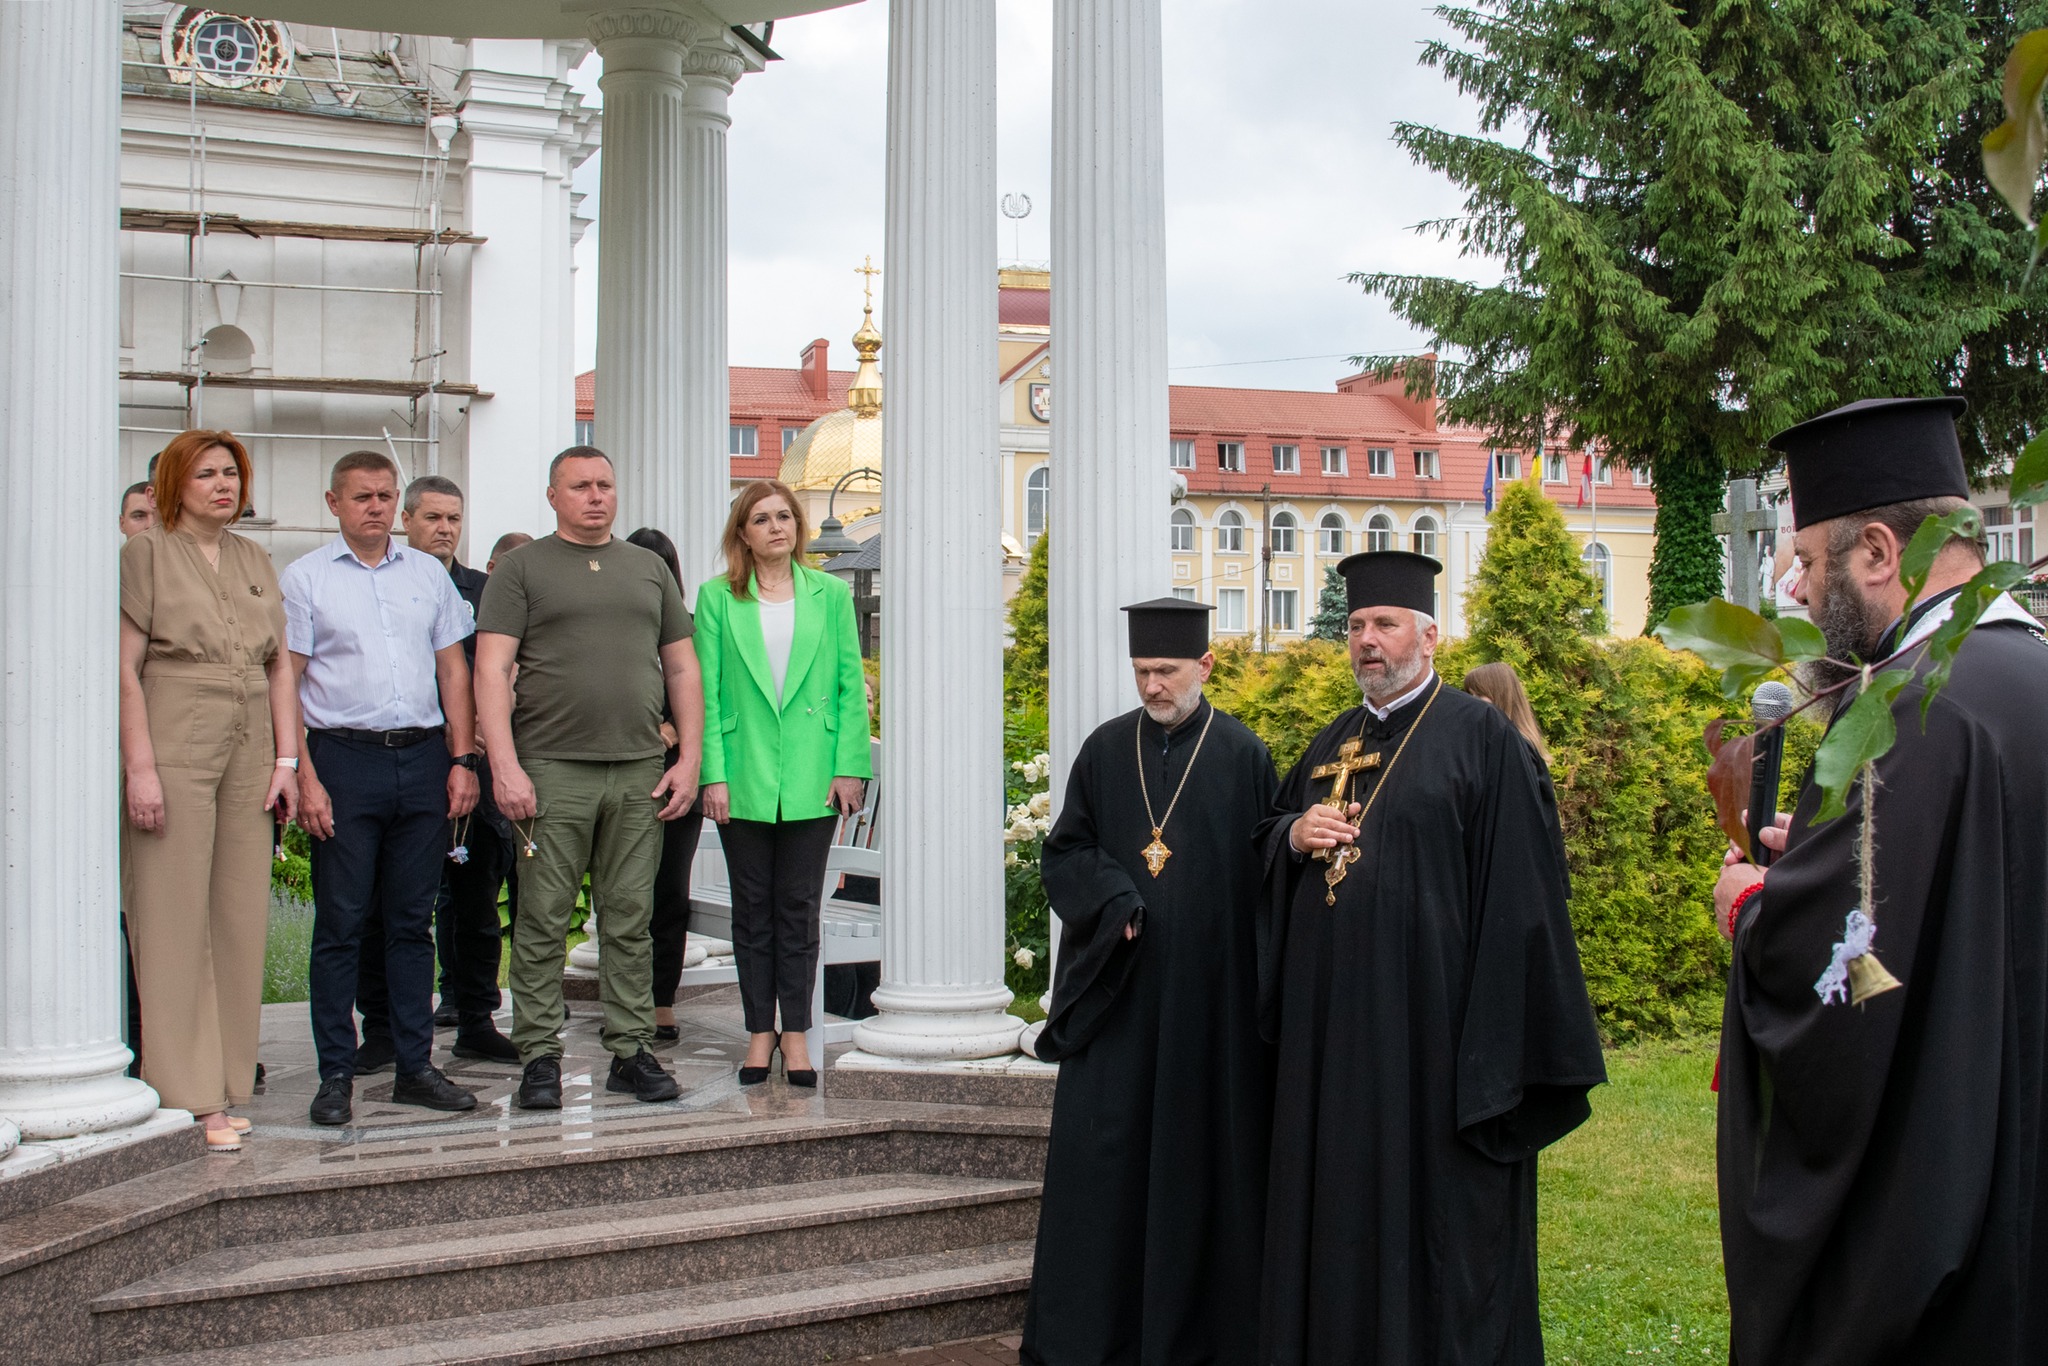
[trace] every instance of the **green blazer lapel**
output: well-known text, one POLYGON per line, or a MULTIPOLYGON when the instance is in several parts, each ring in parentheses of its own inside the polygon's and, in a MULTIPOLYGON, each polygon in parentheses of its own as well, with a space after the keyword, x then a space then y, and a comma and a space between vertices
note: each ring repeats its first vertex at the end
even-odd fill
POLYGON ((823 598, 827 586, 808 570, 801 570, 797 582, 802 591, 795 595, 796 607, 791 651, 785 678, 783 703, 785 710, 800 700, 808 671, 824 632, 826 607, 823 598))
POLYGON ((744 599, 734 598, 729 619, 731 637, 762 695, 773 705, 776 699, 772 675, 766 655, 765 640, 761 624, 757 583, 749 577, 749 595, 744 599))

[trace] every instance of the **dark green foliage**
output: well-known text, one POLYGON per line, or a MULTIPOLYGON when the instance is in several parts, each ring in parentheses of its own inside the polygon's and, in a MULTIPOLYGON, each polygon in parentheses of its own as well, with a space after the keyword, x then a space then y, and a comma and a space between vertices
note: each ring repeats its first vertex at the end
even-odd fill
POLYGON ((1413 157, 1466 191, 1466 214, 1426 227, 1499 266, 1499 283, 1366 272, 1353 278, 1427 333, 1445 363, 1378 357, 1373 366, 1443 395, 1447 418, 1478 424, 1502 442, 1597 443, 1620 462, 1654 471, 1661 506, 1651 619, 1719 588, 1705 568, 1705 484, 1769 462, 1761 443, 1775 430, 1850 398, 1963 389, 1979 411, 1966 436, 1979 463, 2011 456, 2048 406, 2043 360, 2048 279, 2016 294, 2027 248, 1984 182, 1976 141, 1998 117, 1999 65, 2014 33, 2048 17, 2048 0, 2028 0, 2009 15, 1980 0, 1809 0, 1788 4, 1676 4, 1647 0, 1484 0, 1438 9, 1462 44, 1430 43, 1422 55, 1478 104, 1481 136, 1402 123, 1395 137, 1413 157))
MULTIPOLYGON (((1048 535, 1041 535, 1033 548, 1029 564, 1007 611, 1012 643, 1005 650, 1005 810, 1027 803, 1035 792, 1045 790, 1046 783, 1028 783, 1016 765, 1029 763, 1048 748, 1048 535)), ((1006 983, 1020 1001, 1034 1001, 1049 987, 1049 908, 1038 870, 1043 836, 1005 845, 1006 983), (1022 947, 1034 958, 1031 968, 1020 967, 1013 956, 1022 947)))
POLYGON ((1651 594, 1645 629, 1646 635, 1674 608, 1723 594, 1724 547, 1721 538, 1713 534, 1711 518, 1725 505, 1725 483, 1721 472, 1710 466, 1671 458, 1660 463, 1655 474, 1658 502, 1655 546, 1650 574, 1651 594))
POLYGON ((1334 564, 1327 568, 1309 633, 1310 638, 1343 644, 1347 640, 1348 601, 1346 584, 1334 564))
POLYGON ((1580 547, 1569 531, 1558 507, 1529 484, 1517 481, 1504 485, 1491 518, 1487 551, 1465 602, 1473 645, 1489 659, 1506 659, 1525 675, 1532 667, 1553 674, 1575 668, 1591 649, 1590 637, 1605 636, 1607 627, 1599 583, 1584 570, 1580 547))
POLYGON ((1047 698, 1049 535, 1041 535, 1032 550, 1028 565, 1007 611, 1011 643, 1005 650, 1004 680, 1006 708, 1011 710, 1035 704, 1042 707, 1047 698))

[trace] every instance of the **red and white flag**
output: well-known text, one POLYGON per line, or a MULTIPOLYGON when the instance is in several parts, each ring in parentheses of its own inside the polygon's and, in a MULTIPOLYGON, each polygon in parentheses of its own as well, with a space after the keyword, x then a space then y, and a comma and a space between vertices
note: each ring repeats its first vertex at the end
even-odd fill
POLYGON ((1593 457, 1589 450, 1584 457, 1578 502, 1578 507, 1585 507, 1592 492, 1593 482, 1593 457))

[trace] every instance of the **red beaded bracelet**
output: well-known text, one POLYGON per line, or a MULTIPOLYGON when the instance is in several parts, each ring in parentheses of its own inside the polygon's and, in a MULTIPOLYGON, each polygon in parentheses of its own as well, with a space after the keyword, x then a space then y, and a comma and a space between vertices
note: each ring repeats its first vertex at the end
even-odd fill
POLYGON ((1725 920, 1725 930, 1730 939, 1734 937, 1740 914, 1744 906, 1760 892, 1764 885, 1762 881, 1758 881, 1747 888, 1732 901, 1725 920))

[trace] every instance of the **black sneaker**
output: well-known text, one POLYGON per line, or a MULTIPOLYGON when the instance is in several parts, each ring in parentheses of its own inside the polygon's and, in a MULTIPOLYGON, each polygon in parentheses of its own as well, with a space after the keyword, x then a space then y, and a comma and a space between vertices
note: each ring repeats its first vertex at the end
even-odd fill
POLYGON ((437 1069, 430 1065, 416 1074, 399 1074, 394 1083, 391 1099, 394 1103, 420 1106, 436 1110, 454 1112, 474 1109, 476 1103, 474 1094, 453 1084, 437 1069))
POLYGON ((379 1072, 392 1066, 395 1060, 395 1046, 388 1036, 366 1036, 357 1050, 354 1065, 354 1074, 361 1075, 379 1072))
POLYGON ((562 1104, 561 1070, 559 1057, 545 1056, 535 1058, 526 1063, 517 1095, 517 1105, 523 1109, 560 1109, 562 1104))
POLYGON ((432 1020, 434 1028, 439 1029, 457 1028, 460 1023, 460 1012, 452 1001, 446 1001, 435 1010, 432 1020))
POLYGON ((519 1063, 520 1056, 517 1047, 499 1031, 491 1019, 486 1017, 479 1021, 466 1022, 458 1032, 452 1050, 454 1057, 501 1063, 519 1063))
POLYGON ((313 1123, 329 1127, 344 1125, 352 1118, 352 1079, 348 1077, 332 1077, 323 1080, 317 1094, 309 1108, 309 1117, 313 1123))
POLYGON ((631 1092, 642 1102, 660 1102, 677 1098, 680 1088, 673 1076, 661 1068, 658 1062, 650 1052, 643 1048, 630 1058, 613 1058, 606 1086, 607 1091, 620 1093, 631 1092))

